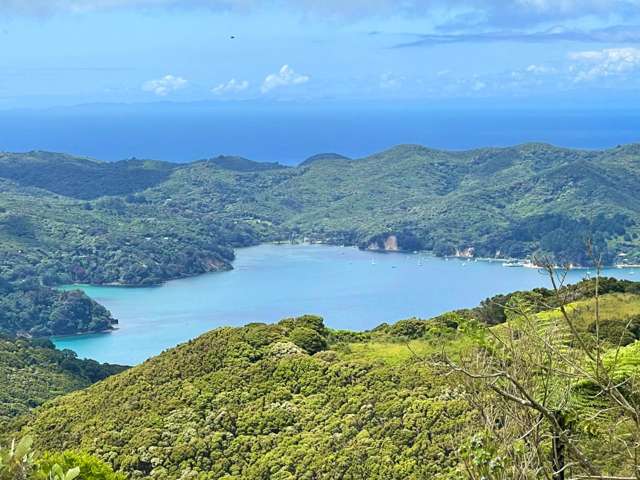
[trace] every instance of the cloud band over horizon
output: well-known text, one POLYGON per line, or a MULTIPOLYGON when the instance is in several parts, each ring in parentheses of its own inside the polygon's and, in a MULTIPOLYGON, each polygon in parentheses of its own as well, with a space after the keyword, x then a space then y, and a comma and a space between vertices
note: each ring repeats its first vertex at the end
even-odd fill
POLYGON ((327 0, 320 2, 309 0, 273 0, 269 1, 249 0, 0 0, 0 12, 13 15, 51 15, 59 13, 77 13, 121 9, 134 9, 151 10, 165 8, 187 10, 191 9, 228 10, 246 12, 268 9, 284 9, 301 13, 333 18, 354 19, 376 16, 399 15, 418 15, 426 17, 445 14, 447 18, 441 27, 449 29, 466 28, 470 26, 503 26, 522 27, 539 25, 547 22, 577 20, 591 17, 600 19, 624 21, 640 17, 640 0, 515 0, 508 2, 501 0, 410 0, 399 3, 395 0, 327 0))

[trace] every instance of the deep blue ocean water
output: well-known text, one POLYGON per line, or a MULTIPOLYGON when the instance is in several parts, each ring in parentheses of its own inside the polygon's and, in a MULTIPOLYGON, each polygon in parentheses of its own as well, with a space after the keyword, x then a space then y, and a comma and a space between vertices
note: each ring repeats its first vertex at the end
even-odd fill
POLYGON ((285 105, 189 104, 149 104, 145 105, 94 105, 44 110, 0 111, 0 151, 48 150, 89 156, 104 160, 115 160, 133 157, 184 162, 224 154, 235 154, 256 160, 295 164, 316 153, 334 152, 353 157, 362 157, 402 143, 415 143, 441 149, 465 149, 484 146, 504 146, 534 141, 547 142, 562 146, 584 148, 603 148, 640 141, 640 113, 639 109, 602 108, 564 109, 560 107, 499 108, 489 105, 485 108, 441 108, 425 105, 285 105))
MULTIPOLYGON (((120 328, 112 333, 56 339, 57 347, 73 349, 82 357, 124 364, 135 364, 211 329, 222 326, 238 326, 253 322, 275 322, 285 317, 311 313, 322 315, 328 326, 340 329, 363 330, 413 316, 428 318, 450 310, 476 306, 481 300, 496 294, 548 285, 548 279, 536 269, 503 267, 500 262, 446 260, 420 254, 378 254, 345 247, 319 246, 264 245, 237 250, 235 270, 168 282, 162 286, 149 288, 83 287, 89 295, 109 308, 120 321, 120 328)), ((632 280, 640 275, 640 270, 610 269, 603 274, 632 280)), ((574 283, 590 273, 584 270, 569 271, 569 280, 574 283)))

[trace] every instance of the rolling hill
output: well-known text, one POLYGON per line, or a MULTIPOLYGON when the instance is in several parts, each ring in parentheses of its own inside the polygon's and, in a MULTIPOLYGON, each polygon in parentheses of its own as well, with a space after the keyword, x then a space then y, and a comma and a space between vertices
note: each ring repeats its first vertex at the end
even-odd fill
POLYGON ((84 388, 113 374, 123 371, 125 367, 114 365, 100 364, 94 360, 78 360, 73 352, 56 350, 53 344, 46 340, 15 339, 0 337, 0 429, 17 416, 25 413, 51 399, 78 389, 84 388))
POLYGON ((600 151, 573 150, 542 144, 528 144, 504 148, 491 148, 454 152, 440 151, 407 144, 361 159, 351 160, 335 154, 323 154, 297 167, 258 163, 238 157, 218 157, 185 165, 134 159, 110 163, 43 152, 0 155, 0 276, 12 283, 32 278, 46 285, 77 283, 131 285, 153 285, 171 279, 231 268, 234 248, 270 241, 305 240, 351 245, 378 250, 427 250, 439 255, 469 255, 504 258, 524 258, 536 255, 551 255, 559 262, 588 265, 591 261, 586 244, 588 238, 606 263, 640 263, 640 145, 628 145, 600 151))
MULTIPOLYGON (((387 479, 425 478, 444 479, 479 478, 465 475, 469 468, 497 468, 508 478, 513 445, 485 446, 484 439, 504 434, 506 417, 484 424, 486 414, 502 404, 489 387, 467 382, 442 359, 474 358, 491 348, 500 359, 500 341, 517 331, 521 334, 510 341, 530 342, 546 331, 567 331, 559 309, 546 306, 554 293, 542 289, 489 300, 477 309, 446 314, 429 321, 410 319, 362 333, 327 330, 320 317, 308 316, 286 319, 274 325, 258 324, 215 330, 85 389, 54 399, 4 429, 35 436, 37 449, 55 452, 78 448, 99 457, 133 478, 274 479, 315 478, 387 479), (527 323, 510 312, 507 321, 498 310, 521 300, 535 309, 536 331, 527 330, 527 323), (489 329, 476 322, 483 315, 498 324, 489 329), (480 332, 496 338, 491 344, 480 332), (476 467, 464 466, 470 458, 476 467)), ((571 377, 561 375, 542 391, 534 390, 535 397, 552 405, 567 387, 571 393, 560 404, 573 418, 570 429, 572 439, 606 477, 628 475, 631 464, 615 435, 628 436, 632 427, 628 419, 618 415, 607 416, 608 406, 590 383, 589 358, 565 335, 553 334, 562 355, 552 361, 581 365, 571 377)), ((601 331, 594 330, 594 281, 585 282, 564 292, 574 301, 569 306, 579 337, 592 342, 599 335, 608 367, 632 383, 638 374, 638 339, 640 335, 640 301, 638 284, 605 279, 599 303, 601 331), (626 339, 616 348, 620 334, 626 339)), ((522 379, 547 378, 544 370, 521 371, 522 379)), ((522 440, 540 443, 548 453, 549 437, 522 440)), ((546 422, 533 416, 536 428, 545 429, 546 422)), ((570 472, 580 475, 580 466, 572 462, 570 472)), ((518 348, 534 348, 520 343, 518 348)))

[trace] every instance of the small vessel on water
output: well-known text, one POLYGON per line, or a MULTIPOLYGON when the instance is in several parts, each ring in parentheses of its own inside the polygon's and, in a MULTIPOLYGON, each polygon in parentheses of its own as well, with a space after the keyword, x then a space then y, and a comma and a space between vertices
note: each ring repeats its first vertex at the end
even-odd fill
POLYGON ((518 261, 507 261, 502 264, 503 267, 523 267, 526 265, 522 262, 518 261))

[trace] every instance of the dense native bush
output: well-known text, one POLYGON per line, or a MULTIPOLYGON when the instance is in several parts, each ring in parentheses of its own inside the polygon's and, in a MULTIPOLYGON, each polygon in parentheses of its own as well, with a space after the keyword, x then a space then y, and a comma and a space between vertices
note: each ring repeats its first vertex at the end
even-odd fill
POLYGON ((0 279, 0 333, 11 334, 26 334, 35 336, 64 335, 105 331, 113 328, 117 322, 105 308, 80 291, 62 291, 43 286, 32 280, 15 283, 0 279))
MULTIPOLYGON (((517 296, 520 302, 527 302, 532 312, 539 312, 559 306, 557 297, 551 289, 543 288, 536 288, 531 291, 521 292, 514 292, 509 294, 499 295, 483 300, 480 306, 472 310, 473 314, 485 324, 494 325, 506 322, 510 301, 517 296)), ((605 277, 598 279, 598 290, 601 295, 612 293, 621 293, 640 294, 640 283, 631 281, 605 277)), ((569 302, 581 300, 593 297, 595 293, 596 279, 584 279, 576 284, 562 286, 561 290, 562 298, 569 302)))
POLYGON ((41 339, 18 339, 0 336, 0 428, 11 419, 57 396, 88 386, 113 374, 123 371, 125 367, 99 363, 93 360, 82 360, 77 358, 74 352, 67 350, 57 350, 49 340, 41 339))
POLYGON ((310 354, 316 353, 326 349, 327 347, 327 340, 319 334, 316 330, 305 327, 295 327, 288 335, 292 342, 310 354))
POLYGON ((37 435, 36 444, 44 450, 83 449, 106 460, 133 478, 176 479, 180 478, 243 479, 282 478, 358 478, 399 479, 415 477, 450 479, 456 470, 455 445, 456 432, 463 428, 469 410, 464 400, 430 372, 428 366, 414 362, 400 366, 353 362, 330 350, 311 356, 293 344, 293 338, 301 328, 316 335, 326 330, 318 316, 292 318, 275 325, 254 324, 246 327, 219 329, 169 351, 124 373, 48 404, 29 424, 29 430, 37 435))
MULTIPOLYGON (((385 479, 426 478, 454 480, 465 478, 461 462, 472 462, 479 470, 497 467, 505 446, 485 443, 472 435, 481 431, 486 420, 477 410, 478 393, 446 367, 445 358, 477 357, 475 348, 487 349, 488 330, 476 320, 478 309, 448 313, 430 320, 410 319, 364 332, 336 332, 326 329, 321 317, 310 315, 286 319, 273 325, 256 323, 240 328, 220 328, 88 388, 51 401, 30 414, 6 424, 5 431, 31 433, 42 451, 62 452, 70 448, 95 455, 131 478, 170 479, 358 478, 385 479), (320 338, 323 350, 310 356, 317 348, 320 338), (315 340, 308 344, 298 338, 315 340)), ((603 289, 609 293, 600 298, 602 335, 617 335, 620 326, 637 336, 635 316, 640 314, 640 296, 634 283, 602 280, 603 289)), ((578 300, 575 315, 580 334, 590 335, 592 281, 569 287, 563 293, 578 300)), ((587 384, 574 390, 576 406, 571 414, 581 421, 574 434, 594 431, 588 420, 592 407, 587 384)), ((550 300, 546 289, 503 296, 508 306, 525 303, 535 313, 535 300, 550 300)), ((637 349, 624 349, 624 376, 637 370, 637 349)), ((541 309, 535 324, 543 328, 560 318, 557 311, 541 309)), ((513 328, 525 325, 509 310, 505 313, 513 328)), ((607 462, 598 448, 588 448, 595 462, 607 462)), ((60 465, 72 466, 64 460, 68 455, 51 457, 60 465)), ((492 330, 498 335, 507 331, 501 324, 492 330)), ((591 441, 591 432, 584 437, 587 447, 591 441)))

